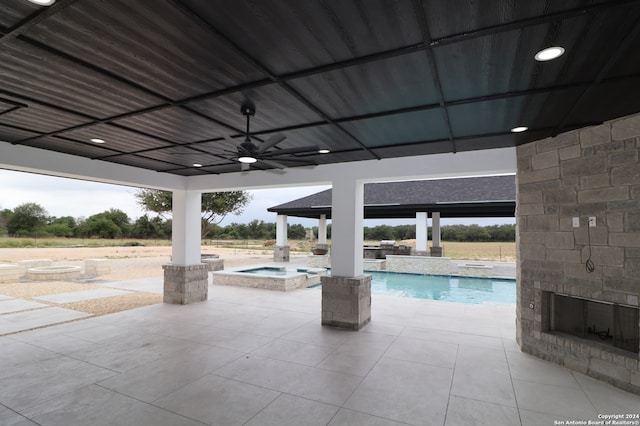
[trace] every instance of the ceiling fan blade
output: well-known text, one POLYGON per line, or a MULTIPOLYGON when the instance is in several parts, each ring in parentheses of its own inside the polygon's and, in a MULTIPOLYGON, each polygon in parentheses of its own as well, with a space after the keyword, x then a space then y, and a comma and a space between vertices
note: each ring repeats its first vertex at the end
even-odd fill
POLYGON ((283 170, 288 166, 282 164, 278 162, 265 159, 259 159, 259 161, 271 167, 277 168, 283 170))
POLYGON ((274 147, 276 145, 286 139, 286 136, 285 136, 281 134, 277 134, 271 136, 265 141, 261 144, 257 151, 257 154, 261 154, 263 153, 270 148, 274 147))
POLYGON ((293 148, 287 149, 275 150, 263 153, 262 155, 266 157, 270 157, 282 155, 292 154, 296 154, 310 152, 318 152, 318 146, 304 146, 306 147, 293 148))

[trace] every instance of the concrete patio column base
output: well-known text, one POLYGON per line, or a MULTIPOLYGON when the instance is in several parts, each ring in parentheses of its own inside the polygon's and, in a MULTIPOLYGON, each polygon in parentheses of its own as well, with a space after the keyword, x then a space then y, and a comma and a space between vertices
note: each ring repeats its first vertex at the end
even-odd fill
POLYGON ((207 300, 208 296, 208 272, 206 264, 183 265, 175 265, 170 264, 163 265, 164 275, 164 293, 163 302, 174 304, 188 304, 207 300))
POLYGON ((355 277, 325 276, 321 277, 322 287, 322 325, 336 327, 351 330, 359 330, 371 321, 371 287, 372 275, 363 275, 355 277))
POLYGON ((430 249, 430 253, 431 257, 443 257, 443 248, 441 247, 431 247, 430 249))
POLYGON ((273 258, 274 262, 289 262, 290 254, 290 246, 286 245, 288 246, 278 246, 274 247, 274 256, 273 258))

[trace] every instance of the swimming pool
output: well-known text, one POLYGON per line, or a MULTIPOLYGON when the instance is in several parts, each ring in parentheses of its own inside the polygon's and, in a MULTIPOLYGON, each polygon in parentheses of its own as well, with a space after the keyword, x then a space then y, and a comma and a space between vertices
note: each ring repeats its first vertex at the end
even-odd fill
POLYGON ((292 276, 299 275, 302 271, 292 270, 286 270, 285 268, 271 267, 260 267, 256 268, 240 270, 239 272, 252 274, 264 276, 292 276))
POLYGON ((371 287, 372 294, 386 295, 473 304, 493 303, 516 304, 516 280, 441 276, 410 274, 387 272, 369 272, 373 277, 371 287))

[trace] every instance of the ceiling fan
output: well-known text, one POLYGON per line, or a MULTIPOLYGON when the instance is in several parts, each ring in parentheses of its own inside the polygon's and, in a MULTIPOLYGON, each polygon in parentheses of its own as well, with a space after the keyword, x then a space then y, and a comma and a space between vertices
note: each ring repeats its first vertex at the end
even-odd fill
MULTIPOLYGON (((316 165, 316 162, 293 156, 302 153, 318 152, 318 147, 313 145, 296 148, 286 149, 273 149, 281 142, 286 139, 286 136, 279 134, 272 135, 258 145, 253 142, 250 130, 250 118, 255 115, 256 110, 254 104, 246 100, 241 107, 241 112, 246 118, 246 129, 244 141, 237 146, 237 151, 234 156, 228 159, 240 162, 242 171, 249 170, 251 164, 257 163, 258 167, 265 166, 282 170, 290 166, 303 165, 316 165)), ((225 135, 226 139, 236 143, 231 137, 225 135)), ((253 136, 253 140, 259 140, 253 136)))

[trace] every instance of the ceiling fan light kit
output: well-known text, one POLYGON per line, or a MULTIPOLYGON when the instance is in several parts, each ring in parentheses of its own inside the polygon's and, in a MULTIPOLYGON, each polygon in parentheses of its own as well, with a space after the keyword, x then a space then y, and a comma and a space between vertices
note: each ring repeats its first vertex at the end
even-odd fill
MULTIPOLYGON (((255 105, 249 101, 245 101, 240 108, 241 113, 246 117, 246 128, 244 141, 237 146, 237 155, 228 159, 238 161, 241 165, 241 171, 247 171, 250 164, 258 163, 259 166, 265 168, 274 168, 282 170, 290 166, 301 165, 316 165, 315 161, 297 157, 296 154, 311 153, 318 153, 318 146, 304 146, 299 148, 283 149, 274 149, 278 144, 286 139, 286 136, 279 134, 275 134, 269 137, 258 146, 252 140, 250 129, 250 118, 255 115, 256 111, 255 105)), ((225 136, 228 140, 232 139, 225 136)))

